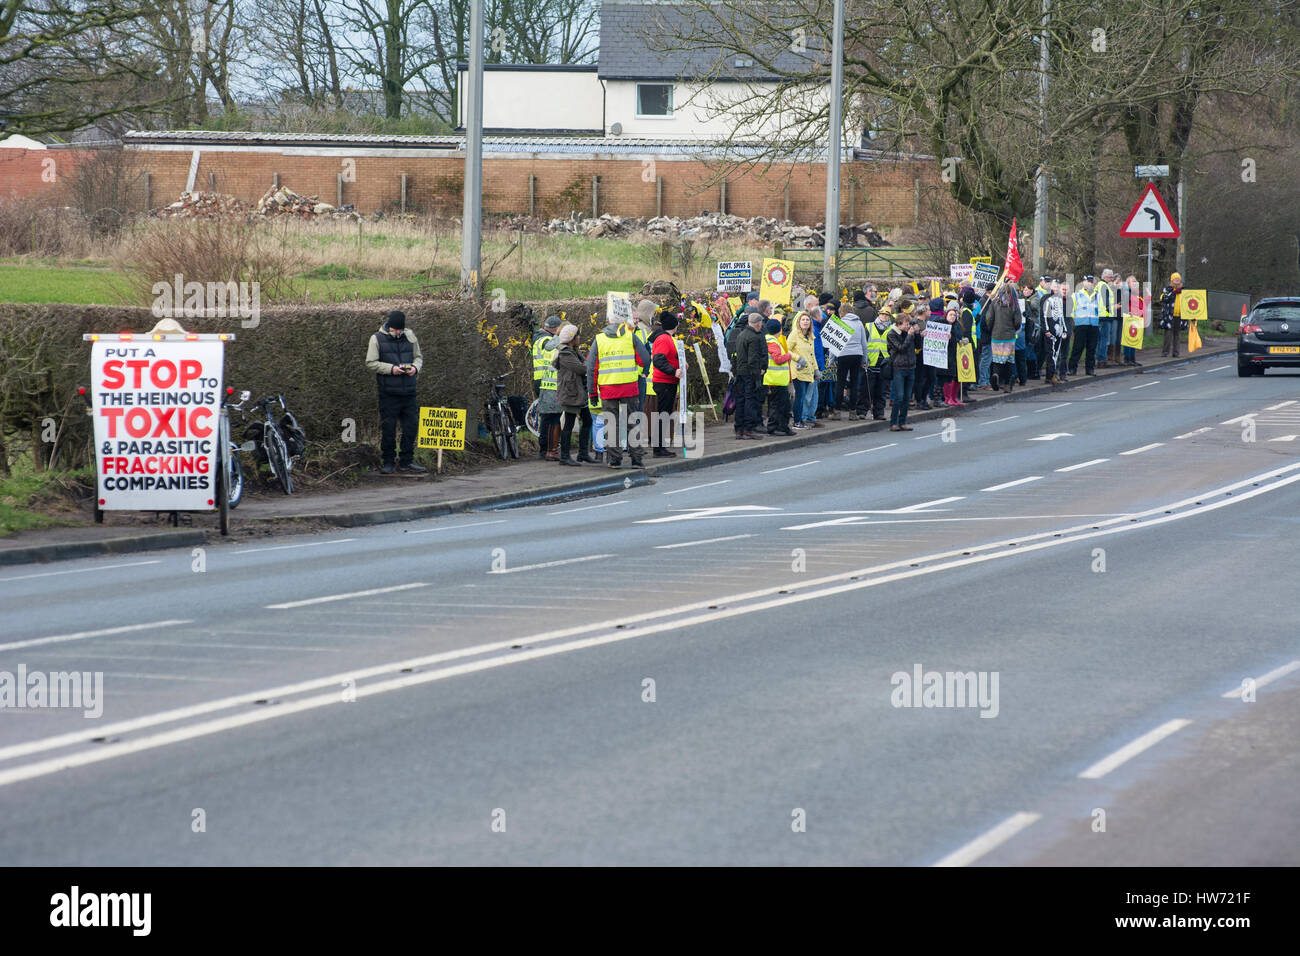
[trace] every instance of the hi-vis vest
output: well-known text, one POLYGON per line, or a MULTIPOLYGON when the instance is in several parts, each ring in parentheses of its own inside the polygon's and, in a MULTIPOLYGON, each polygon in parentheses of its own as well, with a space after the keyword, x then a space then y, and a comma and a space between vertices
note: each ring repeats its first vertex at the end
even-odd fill
POLYGON ((1095 288, 1095 295, 1098 306, 1098 313, 1100 318, 1111 318, 1116 314, 1114 304, 1114 291, 1108 283, 1103 282, 1095 288))
MULTIPOLYGON (((633 330, 633 335, 637 342, 641 343, 649 352, 649 347, 643 335, 639 328, 633 330)), ((640 368, 640 375, 646 379, 648 386, 650 382, 650 374, 651 366, 648 362, 646 365, 640 368)))
POLYGON ((541 390, 557 390, 557 370, 551 363, 556 351, 551 350, 548 356, 545 346, 552 338, 547 335, 539 335, 534 343, 532 350, 533 360, 533 375, 541 390))
MULTIPOLYGON (((767 369, 763 377, 763 384, 767 386, 788 386, 790 382, 790 373, 789 362, 780 365, 770 360, 767 369)), ((765 339, 769 345, 774 343, 779 345, 780 341, 778 337, 773 335, 766 335, 765 339)))
POLYGON ((612 337, 602 331, 594 338, 598 354, 598 386, 624 385, 636 382, 639 374, 632 337, 624 327, 617 336, 612 337))
POLYGON ((1092 293, 1083 289, 1079 289, 1073 294, 1074 316, 1076 324, 1088 324, 1095 325, 1096 321, 1089 321, 1097 318, 1098 314, 1095 289, 1092 293))
POLYGON ((869 367, 874 367, 887 356, 887 342, 888 328, 883 332, 878 330, 877 325, 873 322, 867 325, 868 340, 867 347, 867 363, 869 367))

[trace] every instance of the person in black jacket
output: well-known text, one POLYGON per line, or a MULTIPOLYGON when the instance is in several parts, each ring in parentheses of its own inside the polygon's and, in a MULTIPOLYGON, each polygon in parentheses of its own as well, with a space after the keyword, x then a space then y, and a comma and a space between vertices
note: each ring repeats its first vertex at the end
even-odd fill
POLYGON ((416 337, 406 326, 406 317, 402 311, 390 311, 378 331, 370 338, 366 358, 366 367, 376 375, 381 423, 381 472, 391 475, 395 469, 397 426, 401 425, 401 450, 398 465, 402 471, 418 473, 428 470, 413 461, 419 411, 417 377, 422 367, 422 354, 416 337))
POLYGON ((748 323, 738 334, 736 349, 736 359, 732 366, 735 375, 736 425, 736 437, 740 439, 757 439, 761 437, 756 430, 760 423, 761 393, 761 383, 767 368, 769 355, 763 330, 764 316, 759 312, 747 313, 748 323))

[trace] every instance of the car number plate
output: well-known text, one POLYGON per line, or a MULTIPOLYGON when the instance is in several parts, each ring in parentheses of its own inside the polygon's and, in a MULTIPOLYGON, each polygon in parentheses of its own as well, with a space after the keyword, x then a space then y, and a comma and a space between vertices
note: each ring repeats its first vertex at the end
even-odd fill
POLYGON ((1274 346, 1269 348, 1269 354, 1300 354, 1300 346, 1274 346))

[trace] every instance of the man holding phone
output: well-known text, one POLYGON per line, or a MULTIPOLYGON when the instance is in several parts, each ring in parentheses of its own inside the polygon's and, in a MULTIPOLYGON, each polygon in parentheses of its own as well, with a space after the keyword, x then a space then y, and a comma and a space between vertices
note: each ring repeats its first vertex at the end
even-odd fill
POLYGON ((382 474, 391 474, 398 468, 404 472, 419 473, 428 470, 413 461, 419 411, 417 392, 417 376, 422 367, 422 354, 416 337, 406 326, 406 317, 402 311, 391 311, 378 331, 370 338, 366 359, 366 367, 376 375, 381 423, 381 438, 382 474), (402 431, 400 458, 395 468, 397 428, 400 421, 402 431))

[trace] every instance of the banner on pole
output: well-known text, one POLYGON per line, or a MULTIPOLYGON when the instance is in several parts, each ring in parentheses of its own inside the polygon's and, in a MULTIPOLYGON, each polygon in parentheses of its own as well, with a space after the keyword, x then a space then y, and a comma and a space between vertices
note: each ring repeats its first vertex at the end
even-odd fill
POLYGON ((790 305, 793 285, 794 262, 785 260, 767 258, 763 259, 760 289, 760 296, 776 305, 790 305))
POLYGON ((958 381, 962 383, 971 383, 976 381, 976 374, 971 343, 966 342, 957 344, 957 363, 958 381))

